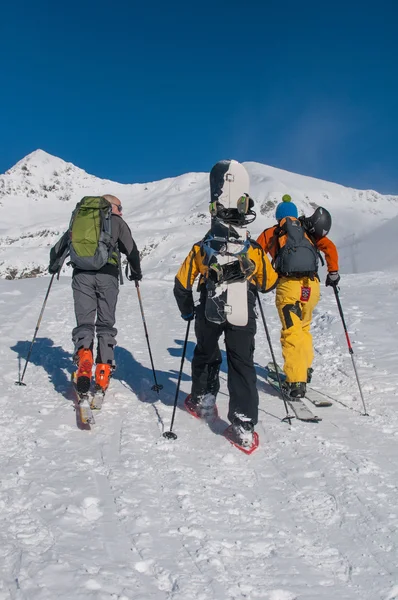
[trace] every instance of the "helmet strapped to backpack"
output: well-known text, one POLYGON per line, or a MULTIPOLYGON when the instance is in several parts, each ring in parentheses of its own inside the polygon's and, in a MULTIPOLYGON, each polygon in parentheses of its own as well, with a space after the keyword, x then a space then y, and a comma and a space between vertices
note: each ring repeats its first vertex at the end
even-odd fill
POLYGON ((221 203, 217 201, 213 202, 209 205, 209 210, 212 216, 218 218, 226 223, 242 227, 251 223, 255 220, 256 214, 252 209, 254 206, 254 201, 247 193, 239 197, 236 203, 237 207, 235 208, 226 207, 221 203))
POLYGON ((326 209, 322 207, 318 207, 312 216, 307 218, 303 219, 303 222, 307 232, 317 240, 321 239, 323 237, 327 236, 331 228, 332 223, 332 219, 330 213, 326 209))
POLYGON ((83 270, 100 270, 108 261, 117 265, 117 254, 113 252, 115 249, 112 245, 112 207, 110 202, 102 197, 92 197, 86 196, 77 205, 72 215, 69 227, 69 240, 70 261, 73 267, 83 270))

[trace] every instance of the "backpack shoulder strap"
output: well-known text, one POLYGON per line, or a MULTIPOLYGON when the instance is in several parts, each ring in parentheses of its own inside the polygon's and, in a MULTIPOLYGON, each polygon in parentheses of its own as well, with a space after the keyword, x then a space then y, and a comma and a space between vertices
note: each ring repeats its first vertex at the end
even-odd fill
POLYGON ((101 210, 100 215, 102 230, 107 234, 110 236, 112 235, 112 207, 110 203, 110 202, 105 199, 103 199, 109 206, 104 205, 101 210))
POLYGON ((253 238, 248 238, 248 240, 250 244, 253 248, 258 249, 263 251, 263 249, 261 245, 255 240, 251 239, 253 238))
POLYGON ((69 230, 71 229, 75 218, 81 206, 82 202, 82 200, 76 204, 76 205, 73 211, 72 212, 69 224, 69 230))
POLYGON ((276 253, 278 252, 279 248, 279 238, 287 232, 284 228, 285 223, 282 227, 278 224, 275 228, 275 230, 270 242, 269 247, 269 251, 270 251, 276 247, 276 253))

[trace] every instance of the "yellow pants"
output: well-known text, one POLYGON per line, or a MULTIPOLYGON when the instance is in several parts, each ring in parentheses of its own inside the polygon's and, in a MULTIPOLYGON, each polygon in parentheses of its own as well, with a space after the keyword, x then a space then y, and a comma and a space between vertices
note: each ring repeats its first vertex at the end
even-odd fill
POLYGON ((313 352, 312 337, 310 331, 313 310, 319 301, 320 295, 320 285, 318 279, 312 280, 306 277, 298 278, 281 277, 278 282, 276 292, 276 305, 282 325, 281 336, 282 353, 284 358, 284 370, 288 382, 307 382, 307 369, 311 366, 313 359, 313 352))

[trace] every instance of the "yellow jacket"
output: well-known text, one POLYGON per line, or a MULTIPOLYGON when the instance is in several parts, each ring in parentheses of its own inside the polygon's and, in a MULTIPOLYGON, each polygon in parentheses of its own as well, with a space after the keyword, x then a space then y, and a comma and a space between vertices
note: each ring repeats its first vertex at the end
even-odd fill
MULTIPOLYGON (((198 291, 205 291, 205 284, 208 274, 208 266, 203 263, 206 257, 205 252, 201 245, 201 242, 197 242, 192 248, 182 264, 176 276, 175 281, 174 293, 179 308, 182 315, 187 315, 193 312, 194 305, 193 300, 192 290, 195 280, 199 275, 198 291)), ((251 239, 247 254, 248 258, 254 263, 254 271, 248 278, 249 286, 256 289, 262 293, 271 291, 275 287, 278 276, 260 245, 251 239)))

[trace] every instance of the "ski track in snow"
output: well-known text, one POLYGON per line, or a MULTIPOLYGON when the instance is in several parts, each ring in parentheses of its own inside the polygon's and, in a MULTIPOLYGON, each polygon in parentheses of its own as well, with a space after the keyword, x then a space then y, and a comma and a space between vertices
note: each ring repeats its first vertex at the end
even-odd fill
MULTIPOLYGON (((396 409, 397 385, 393 376, 397 358, 395 308, 387 276, 379 275, 370 287, 367 277, 343 278, 341 295, 370 417, 362 417, 360 399, 332 291, 326 289, 314 316, 315 366, 314 388, 322 386, 336 401, 331 408, 309 408, 324 418, 317 424, 294 421, 291 427, 279 421, 284 415, 284 405, 265 383, 261 367, 270 359, 260 319, 256 343, 260 395, 259 450, 249 457, 231 447, 220 434, 222 422, 211 429, 178 408, 175 421, 176 441, 165 440, 160 433, 169 428, 185 329, 173 301, 171 283, 142 282, 141 291, 159 382, 165 386, 159 395, 150 390, 153 380, 134 286, 127 284, 122 288, 118 308, 118 366, 103 408, 90 432, 78 429, 69 380, 72 367, 70 333, 74 323, 72 296, 68 277, 54 283, 25 378, 27 387, 16 386, 19 353, 25 359, 49 279, 0 281, 0 304, 3 326, 0 350, 3 365, 0 434, 2 473, 0 495, 0 600, 96 599, 101 600, 239 600, 243 599, 290 600, 398 600, 398 468, 396 450, 398 435, 396 409), (374 311, 376 289, 383 314, 374 311)), ((279 325, 271 294, 262 300, 278 358, 279 325)), ((189 372, 195 337, 191 334, 179 397, 180 405, 190 387, 189 372)), ((226 373, 222 370, 219 409, 223 421, 227 411, 226 373)))

